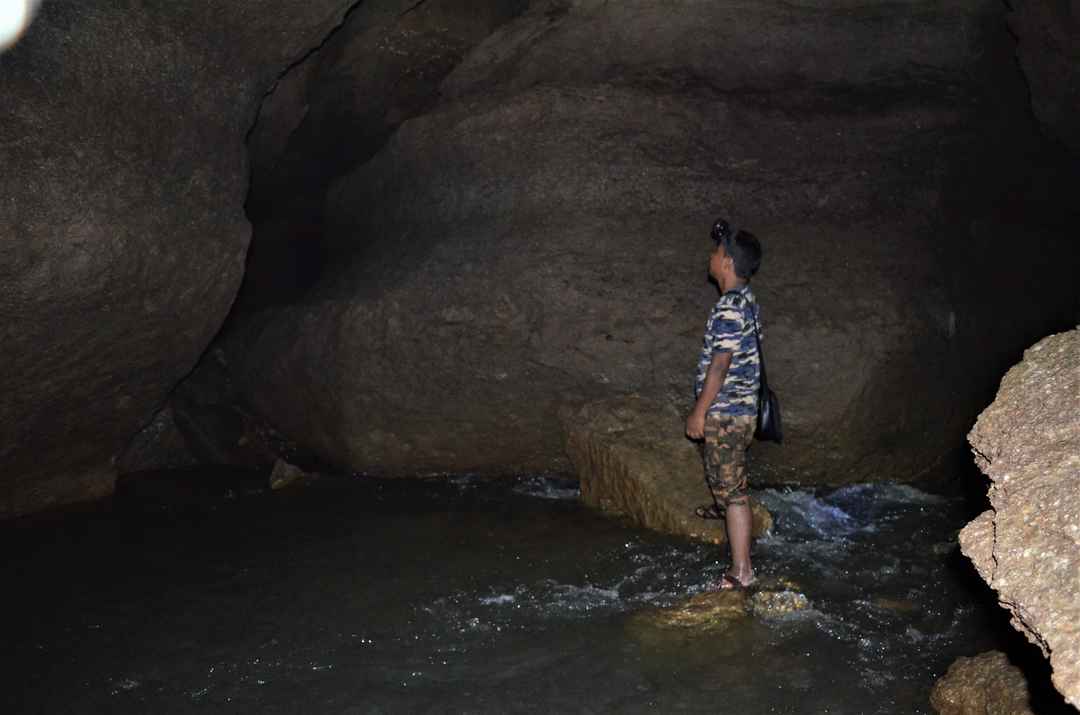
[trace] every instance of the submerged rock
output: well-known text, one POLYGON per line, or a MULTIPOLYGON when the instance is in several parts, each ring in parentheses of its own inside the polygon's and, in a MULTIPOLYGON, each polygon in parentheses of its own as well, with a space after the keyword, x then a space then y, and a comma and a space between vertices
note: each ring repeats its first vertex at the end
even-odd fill
POLYGON ((649 609, 634 614, 630 621, 631 628, 638 630, 661 629, 683 629, 706 634, 714 630, 727 628, 732 622, 751 616, 765 619, 782 617, 788 614, 809 608, 809 600, 799 591, 797 585, 784 579, 763 577, 748 589, 736 590, 712 590, 698 594, 669 607, 649 609))
POLYGON ((810 607, 809 599, 801 592, 787 589, 783 590, 755 590, 751 597, 751 607, 754 614, 764 618, 778 618, 796 612, 805 610, 810 607))
POLYGON ((930 702, 939 715, 1031 715, 1027 683, 1020 669, 1009 663, 1007 656, 1000 651, 991 651, 972 657, 961 657, 950 666, 946 675, 937 682, 931 693, 930 702))
POLYGON ((994 402, 980 415, 969 437, 978 466, 992 481, 988 496, 992 507, 967 526, 960 534, 961 549, 973 562, 984 580, 997 592, 1000 604, 1012 613, 1012 624, 1049 657, 1054 685, 1073 706, 1080 706, 1080 490, 1077 485, 1080 478, 1080 329, 1047 337, 1025 352, 1023 361, 1006 373, 994 402))
MULTIPOLYGON (((704 480, 700 451, 684 437, 684 418, 671 406, 635 395, 592 402, 578 409, 566 409, 561 413, 566 439, 566 449, 580 480, 583 502, 607 512, 624 515, 643 527, 719 544, 727 541, 723 520, 704 520, 694 514, 695 507, 711 502, 704 480)), ((760 536, 772 528, 772 517, 761 503, 751 500, 754 536, 760 536)))
POLYGON ((710 630, 726 628, 729 621, 748 617, 751 613, 749 596, 746 591, 711 591, 695 595, 682 603, 666 608, 653 609, 636 613, 631 620, 631 628, 686 628, 704 632, 710 630))

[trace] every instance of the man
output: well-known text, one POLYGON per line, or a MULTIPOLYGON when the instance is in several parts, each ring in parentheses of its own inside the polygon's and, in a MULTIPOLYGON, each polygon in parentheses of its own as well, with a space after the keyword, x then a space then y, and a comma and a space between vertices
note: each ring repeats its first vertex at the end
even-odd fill
POLYGON ((760 362, 755 335, 758 308, 748 283, 760 266, 762 255, 761 244, 752 233, 733 229, 722 218, 714 224, 711 234, 716 246, 709 259, 709 274, 719 287, 721 295, 709 316, 695 380, 695 405, 686 422, 686 434, 693 440, 704 440, 703 456, 706 481, 714 502, 698 508, 696 513, 703 518, 725 520, 732 565, 722 576, 719 589, 740 589, 751 585, 755 579, 750 557, 752 518, 747 491, 746 452, 752 441, 756 424, 760 362))

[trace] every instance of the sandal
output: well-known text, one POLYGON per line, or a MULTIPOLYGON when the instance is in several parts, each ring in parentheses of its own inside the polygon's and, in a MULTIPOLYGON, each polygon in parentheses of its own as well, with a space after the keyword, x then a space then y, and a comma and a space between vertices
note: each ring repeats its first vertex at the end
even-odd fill
POLYGON ((755 583, 756 580, 753 576, 748 582, 744 583, 726 571, 721 577, 720 583, 717 588, 722 591, 729 590, 737 591, 746 590, 755 583))
POLYGON ((721 513, 718 507, 715 503, 698 506, 695 510, 695 514, 700 518, 710 520, 725 519, 725 515, 721 513))

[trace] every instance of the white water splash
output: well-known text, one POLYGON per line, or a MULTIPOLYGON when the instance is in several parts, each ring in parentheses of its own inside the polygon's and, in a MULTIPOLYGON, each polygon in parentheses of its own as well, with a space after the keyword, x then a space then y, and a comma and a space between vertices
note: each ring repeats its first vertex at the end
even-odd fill
POLYGON ((566 479, 541 475, 535 475, 522 478, 518 484, 513 490, 516 493, 544 499, 557 500, 577 500, 580 496, 580 489, 577 483, 566 479))

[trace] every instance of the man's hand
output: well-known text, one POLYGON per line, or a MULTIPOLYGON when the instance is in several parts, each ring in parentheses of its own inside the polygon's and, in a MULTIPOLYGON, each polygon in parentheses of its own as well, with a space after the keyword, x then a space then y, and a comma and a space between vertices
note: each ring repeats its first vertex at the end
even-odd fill
POLYGON ((693 440, 700 440, 704 438, 705 413, 695 410, 687 417, 686 428, 686 435, 693 440))

